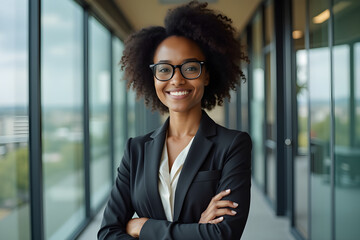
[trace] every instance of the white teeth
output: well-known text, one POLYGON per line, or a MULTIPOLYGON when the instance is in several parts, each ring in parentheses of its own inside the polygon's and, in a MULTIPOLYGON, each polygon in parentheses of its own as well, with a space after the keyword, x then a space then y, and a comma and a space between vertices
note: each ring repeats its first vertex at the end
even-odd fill
POLYGON ((188 91, 181 91, 177 92, 170 92, 170 95, 178 96, 182 96, 187 94, 190 92, 188 91))

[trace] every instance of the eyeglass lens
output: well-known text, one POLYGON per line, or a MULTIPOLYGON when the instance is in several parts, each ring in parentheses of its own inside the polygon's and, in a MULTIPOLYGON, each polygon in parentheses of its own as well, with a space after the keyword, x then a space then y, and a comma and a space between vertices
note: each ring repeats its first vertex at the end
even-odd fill
MULTIPOLYGON (((189 79, 194 79, 199 77, 201 72, 201 64, 198 62, 188 62, 181 65, 180 70, 183 77, 189 79)), ((155 77, 160 80, 168 80, 172 78, 174 74, 174 70, 175 68, 171 65, 166 63, 163 63, 156 65, 155 72, 155 77)))

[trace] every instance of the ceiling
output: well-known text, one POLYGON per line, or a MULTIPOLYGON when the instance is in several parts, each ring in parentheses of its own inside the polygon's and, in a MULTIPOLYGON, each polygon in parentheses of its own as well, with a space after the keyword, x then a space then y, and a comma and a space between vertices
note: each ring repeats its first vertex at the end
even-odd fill
MULTIPOLYGON (((168 9, 179 5, 177 4, 164 4, 165 0, 114 0, 114 3, 117 5, 131 25, 136 31, 148 26, 163 26, 163 22, 168 9)), ((210 1, 216 3, 209 3, 209 8, 215 9, 226 15, 233 20, 233 25, 239 34, 247 24, 259 4, 262 0, 218 0, 216 1, 210 1)), ((181 2, 180 0, 176 0, 176 2, 181 2)), ((184 0, 183 3, 189 2, 184 0)))

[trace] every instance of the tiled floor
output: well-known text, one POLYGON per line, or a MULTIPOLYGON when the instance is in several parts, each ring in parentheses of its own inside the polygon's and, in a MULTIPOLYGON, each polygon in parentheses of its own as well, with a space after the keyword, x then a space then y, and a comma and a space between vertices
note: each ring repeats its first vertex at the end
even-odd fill
MULTIPOLYGON (((244 240, 294 240, 290 232, 289 222, 287 217, 276 217, 273 211, 265 200, 263 195, 255 185, 253 184, 252 188, 251 205, 248 221, 241 239, 244 240)), ((78 239, 81 240, 96 240, 96 235, 100 225, 102 216, 102 211, 101 211, 78 239)))

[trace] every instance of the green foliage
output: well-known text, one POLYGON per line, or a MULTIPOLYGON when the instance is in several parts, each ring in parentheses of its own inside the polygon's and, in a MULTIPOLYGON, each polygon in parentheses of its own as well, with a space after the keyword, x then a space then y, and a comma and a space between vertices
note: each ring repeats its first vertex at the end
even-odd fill
POLYGON ((323 141, 326 142, 330 141, 330 134, 331 130, 330 119, 330 115, 328 114, 324 119, 323 121, 315 122, 317 123, 312 123, 311 129, 311 133, 312 137, 323 141))
POLYGON ((0 158, 0 205, 3 205, 7 201, 16 201, 16 203, 21 203, 28 198, 29 192, 29 170, 28 149, 27 147, 23 147, 12 151, 8 152, 4 157, 0 158))

